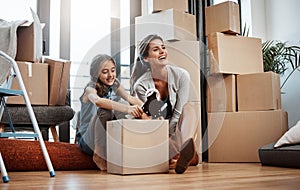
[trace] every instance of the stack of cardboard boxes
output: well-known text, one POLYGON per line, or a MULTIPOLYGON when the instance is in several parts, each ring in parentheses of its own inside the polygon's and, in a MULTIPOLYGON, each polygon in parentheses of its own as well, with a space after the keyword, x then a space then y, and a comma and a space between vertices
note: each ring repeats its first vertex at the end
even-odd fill
POLYGON ((202 159, 201 155, 202 151, 200 143, 201 141, 201 136, 200 132, 201 128, 201 105, 200 72, 200 50, 201 42, 197 41, 196 22, 196 16, 188 13, 188 0, 150 0, 148 3, 148 10, 144 15, 135 18, 135 24, 136 28, 135 33, 135 37, 137 41, 141 40, 146 36, 150 34, 156 34, 162 37, 165 41, 165 45, 168 52, 168 56, 169 64, 183 68, 189 72, 191 81, 188 103, 193 105, 196 115, 199 116, 196 125, 199 130, 197 136, 197 151, 199 154, 199 160, 202 159))
MULTIPOLYGON (((71 61, 48 58, 43 59, 42 54, 42 25, 34 12, 33 15, 33 22, 27 22, 18 27, 17 32, 17 53, 15 59, 18 65, 29 98, 32 105, 65 105, 66 96, 69 78, 70 68, 71 61)), ((7 104, 25 104, 23 97, 9 97, 7 100, 7 104)), ((20 89, 17 79, 14 78, 11 89, 20 89)))
MULTIPOLYGON (((141 16, 135 18, 135 38, 137 42, 150 34, 156 34, 162 37, 166 41, 164 41, 168 54, 169 64, 183 68, 189 72, 191 81, 190 85, 189 102, 195 105, 195 110, 200 117, 201 113, 200 106, 201 99, 200 80, 200 50, 201 42, 197 41, 196 28, 196 16, 188 13, 188 0, 152 0, 148 6, 148 10, 152 6, 152 10, 141 16)), ((199 118, 198 127, 200 127, 201 122, 199 118)))
MULTIPOLYGON (((199 118, 197 124, 200 132, 201 128, 200 111, 200 44, 197 40, 196 31, 196 19, 194 15, 187 13, 188 9, 188 0, 152 0, 150 1, 143 1, 142 10, 146 10, 142 15, 135 18, 135 34, 136 44, 145 37, 150 34, 156 34, 162 37, 165 41, 166 48, 168 52, 169 63, 185 69, 190 73, 191 80, 189 102, 194 105, 195 111, 199 118)), ((108 122, 108 137, 107 144, 108 172, 120 174, 149 173, 169 172, 168 154, 169 148, 169 130, 168 122, 164 120, 120 120, 118 121, 108 122)), ((198 135, 198 146, 199 160, 201 160, 201 151, 200 146, 201 134, 198 135)))
POLYGON ((280 79, 278 74, 271 72, 263 72, 263 65, 261 39, 257 38, 240 36, 239 5, 233 2, 230 1, 207 7, 205 11, 206 19, 206 32, 208 39, 208 43, 210 62, 210 76, 207 77, 207 85, 208 139, 208 162, 259 162, 258 149, 263 145, 274 142, 287 130, 287 113, 281 109, 280 79))

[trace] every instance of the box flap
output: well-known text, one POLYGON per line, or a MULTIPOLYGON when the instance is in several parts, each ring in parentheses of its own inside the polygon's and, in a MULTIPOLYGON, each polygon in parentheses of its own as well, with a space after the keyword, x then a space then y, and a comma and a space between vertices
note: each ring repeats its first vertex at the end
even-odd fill
POLYGON ((34 56, 36 60, 34 61, 40 62, 42 57, 42 41, 43 37, 42 32, 42 26, 39 19, 37 14, 31 9, 31 11, 34 23, 34 35, 36 40, 34 42, 34 46, 35 52, 34 56))

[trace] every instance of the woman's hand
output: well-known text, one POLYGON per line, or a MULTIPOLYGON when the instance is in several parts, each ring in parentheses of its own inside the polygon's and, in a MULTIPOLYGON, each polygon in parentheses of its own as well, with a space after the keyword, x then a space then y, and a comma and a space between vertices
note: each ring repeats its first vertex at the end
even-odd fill
POLYGON ((142 111, 144 110, 140 109, 142 108, 136 105, 132 105, 134 106, 129 106, 128 110, 128 114, 130 114, 136 118, 140 118, 144 112, 142 111))

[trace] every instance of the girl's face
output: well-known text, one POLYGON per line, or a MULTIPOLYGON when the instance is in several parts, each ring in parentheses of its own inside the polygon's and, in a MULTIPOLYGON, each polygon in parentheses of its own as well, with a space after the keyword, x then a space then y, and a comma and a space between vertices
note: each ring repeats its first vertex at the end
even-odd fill
POLYGON ((109 60, 110 61, 105 61, 100 68, 99 77, 100 81, 106 85, 109 86, 113 85, 114 82, 116 78, 116 68, 114 62, 113 62, 109 60))
POLYGON ((169 62, 167 61, 168 53, 164 44, 160 39, 153 39, 149 44, 148 56, 144 58, 144 61, 148 62, 150 65, 155 64, 161 65, 165 65, 169 62))

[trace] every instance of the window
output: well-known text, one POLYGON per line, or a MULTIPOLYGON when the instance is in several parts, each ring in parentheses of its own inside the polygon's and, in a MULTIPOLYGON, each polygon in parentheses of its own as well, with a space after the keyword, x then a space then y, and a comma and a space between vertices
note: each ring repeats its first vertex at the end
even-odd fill
POLYGON ((0 0, 0 5, 1 3, 0 10, 0 18, 7 21, 24 20, 32 21, 33 20, 31 14, 30 8, 34 9, 32 10, 36 12, 37 12, 37 0, 0 0))

